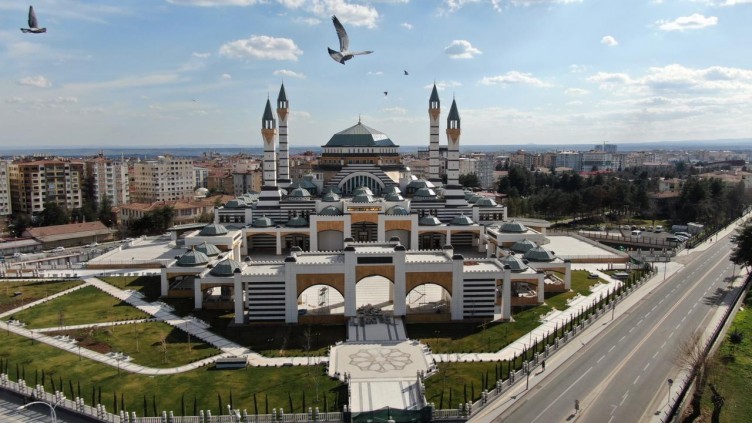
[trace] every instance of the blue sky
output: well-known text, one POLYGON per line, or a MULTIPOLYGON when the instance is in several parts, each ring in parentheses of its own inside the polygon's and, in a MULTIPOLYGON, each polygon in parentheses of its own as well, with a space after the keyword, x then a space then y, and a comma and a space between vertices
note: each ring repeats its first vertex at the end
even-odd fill
POLYGON ((222 145, 261 146, 260 123, 267 95, 274 101, 284 80, 291 110, 290 143, 297 146, 325 144, 332 134, 355 124, 358 120, 389 135, 398 145, 428 145, 428 97, 434 80, 442 101, 442 133, 452 97, 456 98, 462 119, 463 145, 624 143, 648 141, 752 137, 752 0, 124 0, 110 1, 37 0, 34 5, 40 25, 48 29, 46 34, 23 34, 28 4, 13 0, 0 0, 0 144, 4 146, 54 147, 67 146, 203 146, 222 145), (327 56, 326 47, 339 47, 331 19, 336 14, 349 32, 351 50, 375 50, 341 65, 327 56))

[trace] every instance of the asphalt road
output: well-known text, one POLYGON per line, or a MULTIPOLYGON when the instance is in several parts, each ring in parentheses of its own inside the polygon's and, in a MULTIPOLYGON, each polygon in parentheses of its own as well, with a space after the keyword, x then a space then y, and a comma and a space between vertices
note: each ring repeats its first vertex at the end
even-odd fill
POLYGON ((648 421, 654 416, 666 401, 669 387, 667 380, 676 375, 682 345, 700 328, 704 327, 727 290, 728 282, 724 279, 732 274, 732 265, 728 260, 730 246, 727 240, 723 240, 702 253, 644 297, 627 313, 614 321, 597 337, 588 342, 569 360, 493 421, 547 422, 587 422, 610 423, 648 421), (575 400, 579 401, 579 412, 575 413, 575 400))

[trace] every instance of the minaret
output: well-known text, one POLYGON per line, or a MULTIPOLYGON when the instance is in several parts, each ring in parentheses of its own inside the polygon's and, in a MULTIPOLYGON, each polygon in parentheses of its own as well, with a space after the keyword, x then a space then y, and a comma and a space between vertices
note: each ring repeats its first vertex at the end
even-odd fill
POLYGON ((259 198, 258 206, 277 206, 280 198, 280 192, 277 185, 275 143, 276 129, 276 121, 273 115, 269 99, 267 99, 266 105, 262 120, 262 127, 261 131, 264 141, 264 155, 262 168, 263 172, 263 176, 262 191, 259 198))
POLYGON ((460 124, 460 118, 454 98, 447 118, 447 126, 446 131, 448 142, 447 179, 447 184, 445 187, 444 196, 447 206, 466 206, 467 204, 462 187, 459 183, 459 144, 461 131, 460 124))
POLYGON ((440 167, 439 150, 439 129, 440 107, 440 102, 435 83, 434 83, 429 102, 429 107, 428 111, 430 120, 430 133, 429 156, 429 181, 437 186, 441 186, 442 182, 439 171, 440 167))
POLYGON ((278 163, 279 171, 277 181, 278 185, 283 188, 287 188, 291 182, 289 174, 288 132, 287 131, 288 103, 285 91, 284 84, 282 84, 277 100, 277 115, 279 119, 279 152, 278 163))

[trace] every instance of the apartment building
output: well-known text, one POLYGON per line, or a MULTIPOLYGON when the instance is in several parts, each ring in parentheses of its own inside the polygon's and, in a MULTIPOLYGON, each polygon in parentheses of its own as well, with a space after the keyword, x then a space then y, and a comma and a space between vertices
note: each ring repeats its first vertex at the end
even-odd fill
POLYGON ((86 162, 86 168, 87 176, 93 177, 93 187, 95 200, 99 206, 106 196, 109 198, 111 206, 116 207, 129 203, 130 197, 128 167, 124 162, 111 160, 101 155, 86 162))
POLYGON ((54 202, 64 209, 70 210, 82 207, 82 189, 84 174, 84 163, 57 159, 50 159, 11 163, 9 168, 12 209, 17 212, 33 214, 44 210, 43 204, 48 201, 54 202))
POLYGON ((159 201, 170 201, 182 199, 189 199, 193 197, 195 186, 195 172, 192 160, 184 158, 176 158, 169 156, 160 156, 156 160, 152 160, 135 163, 132 168, 131 177, 132 186, 131 193, 131 202, 149 203, 159 201))

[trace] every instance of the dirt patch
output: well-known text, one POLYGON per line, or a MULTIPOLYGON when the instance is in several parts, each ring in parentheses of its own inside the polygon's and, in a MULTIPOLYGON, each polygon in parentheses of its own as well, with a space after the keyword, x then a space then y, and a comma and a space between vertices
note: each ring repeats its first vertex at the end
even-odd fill
POLYGON ((61 331, 56 331, 47 333, 48 336, 66 335, 77 341, 77 345, 90 350, 100 353, 105 354, 113 350, 109 344, 96 340, 94 336, 95 331, 100 329, 95 329, 84 329, 61 331))

